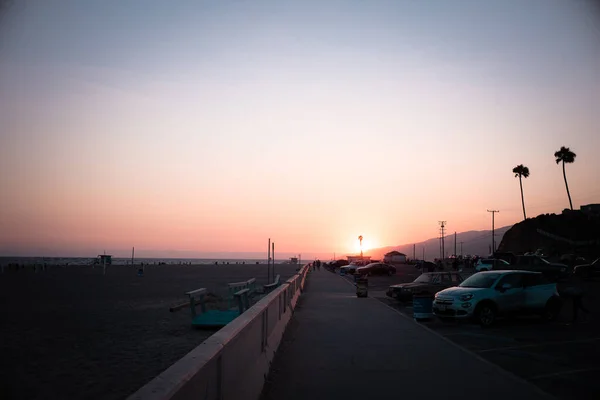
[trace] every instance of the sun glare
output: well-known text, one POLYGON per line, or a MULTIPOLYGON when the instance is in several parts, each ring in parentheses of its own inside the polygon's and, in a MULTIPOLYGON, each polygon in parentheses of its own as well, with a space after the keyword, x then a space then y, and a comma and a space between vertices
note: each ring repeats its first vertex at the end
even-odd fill
MULTIPOLYGON (((374 241, 366 239, 363 239, 362 244, 362 249, 363 253, 367 253, 370 250, 377 247, 376 243, 374 241)), ((352 248, 354 253, 359 254, 360 254, 361 248, 360 243, 357 239, 356 242, 352 248)))

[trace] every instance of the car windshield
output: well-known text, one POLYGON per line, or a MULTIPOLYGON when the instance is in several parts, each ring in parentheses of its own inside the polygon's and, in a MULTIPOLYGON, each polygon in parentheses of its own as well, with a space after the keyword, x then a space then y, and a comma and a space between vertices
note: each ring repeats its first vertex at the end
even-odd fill
POLYGON ((496 281, 501 275, 499 274, 495 274, 479 273, 473 275, 461 283, 458 287, 477 288, 490 288, 496 281))
POLYGON ((429 283, 431 280, 433 276, 434 275, 423 274, 421 275, 412 282, 417 283, 429 283))
POLYGON ((539 260, 546 264, 550 264, 550 262, 545 259, 541 257, 539 257, 539 260))
POLYGON ((494 263, 494 259, 485 259, 480 262, 483 264, 492 264, 494 263))

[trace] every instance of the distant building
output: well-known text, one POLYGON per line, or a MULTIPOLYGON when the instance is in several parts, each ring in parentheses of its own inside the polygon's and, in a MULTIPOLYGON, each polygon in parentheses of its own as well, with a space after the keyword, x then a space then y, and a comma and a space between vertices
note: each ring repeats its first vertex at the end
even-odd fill
POLYGON ((591 204, 587 205, 581 205, 580 210, 586 214, 593 216, 600 216, 600 204, 591 204))
POLYGON ((386 253, 384 256, 384 262, 387 263, 406 263, 407 257, 406 255, 397 251, 393 251, 386 253))

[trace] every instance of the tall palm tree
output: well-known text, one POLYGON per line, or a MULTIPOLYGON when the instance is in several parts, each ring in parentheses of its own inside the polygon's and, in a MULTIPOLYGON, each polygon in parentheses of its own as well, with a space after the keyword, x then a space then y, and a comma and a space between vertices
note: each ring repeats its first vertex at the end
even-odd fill
POLYGON ((363 256, 362 243, 363 237, 361 234, 359 237, 358 235, 358 239, 360 243, 361 258, 363 256))
POLYGON ((521 164, 513 168, 512 172, 515 173, 515 177, 519 177, 520 186, 523 210, 524 220, 526 220, 526 213, 524 201, 524 196, 523 192, 522 179, 523 177, 526 178, 529 176, 530 172, 529 173, 529 168, 521 164))
POLYGON ((556 163, 558 164, 562 162, 563 175, 565 183, 570 205, 571 210, 573 210, 573 207, 568 185, 566 175, 565 167, 565 163, 573 163, 575 160, 576 154, 567 147, 561 146, 560 150, 554 153, 554 155, 556 158, 556 163))

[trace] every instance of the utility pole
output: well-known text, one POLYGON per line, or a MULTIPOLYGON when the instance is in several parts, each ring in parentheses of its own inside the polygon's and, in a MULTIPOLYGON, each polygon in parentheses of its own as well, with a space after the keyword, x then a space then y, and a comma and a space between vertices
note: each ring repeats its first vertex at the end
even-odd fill
POLYGON ((441 241, 441 260, 443 261, 445 257, 445 231, 446 221, 439 221, 440 227, 440 231, 441 237, 440 235, 441 241))
POLYGON ((500 211, 498 210, 488 210, 486 211, 492 213, 492 249, 491 254, 492 256, 495 251, 495 213, 497 213, 500 211))
POLYGON ((454 239, 454 256, 457 257, 457 233, 455 230, 454 239))
POLYGON ((463 255, 463 242, 460 242, 460 254, 462 258, 463 255))
POLYGON ((267 267, 268 271, 267 282, 270 283, 271 283, 270 276, 270 270, 271 252, 270 254, 271 248, 271 240, 269 237, 268 242, 268 250, 267 267))
POLYGON ((416 260, 416 244, 413 244, 413 260, 416 260))

